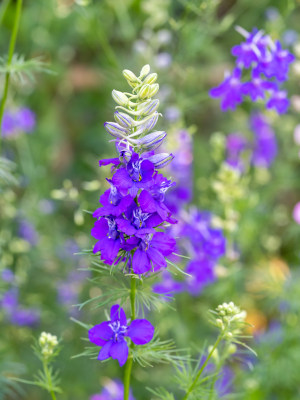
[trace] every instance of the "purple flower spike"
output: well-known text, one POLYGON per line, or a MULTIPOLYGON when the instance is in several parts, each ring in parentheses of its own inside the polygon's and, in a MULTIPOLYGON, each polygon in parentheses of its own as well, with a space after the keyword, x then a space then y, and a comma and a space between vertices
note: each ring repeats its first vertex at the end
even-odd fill
POLYGON ((229 109, 235 110, 236 106, 242 102, 242 92, 241 71, 239 68, 235 68, 232 74, 226 77, 223 83, 217 87, 210 90, 210 95, 215 98, 222 97, 221 106, 222 111, 229 109))
POLYGON ((128 327, 126 317, 124 310, 118 305, 111 306, 110 321, 107 321, 95 326, 89 330, 89 340, 98 346, 102 346, 97 359, 101 361, 110 358, 117 359, 121 367, 126 363, 128 356, 128 345, 125 338, 129 337, 135 345, 142 345, 146 344, 152 340, 154 333, 154 328, 148 320, 144 319, 134 319, 128 327))

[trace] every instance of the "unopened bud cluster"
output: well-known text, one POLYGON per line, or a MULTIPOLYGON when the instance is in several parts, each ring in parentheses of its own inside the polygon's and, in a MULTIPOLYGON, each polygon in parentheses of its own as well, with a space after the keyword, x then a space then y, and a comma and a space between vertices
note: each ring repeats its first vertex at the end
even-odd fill
POLYGON ((224 332, 227 339, 230 339, 239 334, 242 330, 244 326, 245 322, 246 315, 246 311, 242 310, 232 302, 228 303, 224 303, 220 305, 216 308, 217 316, 215 321, 217 326, 224 332))
MULTIPOLYGON (((106 122, 104 125, 107 132, 113 137, 119 148, 122 147, 123 157, 126 152, 124 148, 133 150, 138 153, 155 150, 161 145, 166 136, 166 132, 162 131, 158 131, 150 132, 155 126, 160 115, 157 111, 159 104, 159 99, 152 99, 157 93, 160 85, 156 83, 157 77, 157 73, 150 73, 150 65, 145 65, 141 70, 138 77, 132 71, 125 69, 122 74, 132 89, 132 93, 126 93, 116 90, 112 90, 112 97, 117 104, 114 116, 115 122, 106 122)), ((154 165, 156 169, 162 168, 173 159, 173 155, 166 153, 160 153, 149 159, 154 165)))
POLYGON ((42 332, 39 338, 39 344, 41 348, 41 353, 45 358, 49 358, 53 353, 54 349, 56 348, 58 344, 58 340, 56 336, 49 334, 51 333, 42 332))

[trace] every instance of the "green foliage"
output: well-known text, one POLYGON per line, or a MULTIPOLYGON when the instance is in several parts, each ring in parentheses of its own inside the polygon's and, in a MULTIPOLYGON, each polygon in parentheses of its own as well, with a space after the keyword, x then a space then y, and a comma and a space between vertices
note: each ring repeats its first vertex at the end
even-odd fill
POLYGON ((17 179, 14 177, 13 172, 15 169, 15 163, 3 157, 0 157, 0 192, 1 190, 1 183, 3 186, 3 183, 11 185, 17 185, 18 183, 17 179))
POLYGON ((175 344, 173 340, 166 340, 162 341, 158 336, 157 332, 151 342, 146 345, 142 346, 135 346, 132 350, 132 354, 133 360, 137 362, 142 366, 151 366, 155 363, 165 363, 178 364, 179 362, 183 362, 189 359, 189 356, 185 354, 187 349, 181 350, 176 349, 175 344))
POLYGON ((54 74, 53 70, 50 69, 49 64, 45 62, 40 58, 33 58, 25 61, 25 56, 21 55, 14 54, 11 62, 8 66, 6 58, 0 58, 0 73, 4 74, 9 73, 12 79, 17 83, 24 84, 28 80, 33 81, 35 77, 34 76, 35 73, 39 73, 41 72, 49 74, 54 74))

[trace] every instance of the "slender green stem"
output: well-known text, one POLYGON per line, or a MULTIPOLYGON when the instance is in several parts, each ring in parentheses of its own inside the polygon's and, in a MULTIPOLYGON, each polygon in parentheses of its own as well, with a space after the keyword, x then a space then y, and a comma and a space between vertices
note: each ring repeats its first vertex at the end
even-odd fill
MULTIPOLYGON (((124 400, 128 400, 129 396, 130 384, 131 372, 133 363, 133 359, 131 354, 129 357, 126 363, 124 377, 124 400)), ((135 307, 136 287, 136 278, 132 276, 131 279, 130 297, 131 311, 131 320, 135 320, 135 307)), ((130 347, 131 351, 134 347, 134 345, 132 342, 130 347)))
POLYGON ((201 375, 209 361, 215 350, 219 344, 222 339, 224 334, 223 333, 219 335, 213 347, 205 361, 200 369, 197 374, 193 382, 187 391, 185 395, 182 400, 187 400, 189 396, 195 387, 201 375))
POLYGON ((56 396, 53 390, 52 389, 52 382, 51 375, 49 371, 47 362, 45 359, 43 362, 43 366, 45 374, 47 378, 49 389, 50 390, 48 390, 52 398, 52 400, 56 400, 56 396))
POLYGON ((1 128, 2 120, 5 107, 6 99, 7 99, 10 76, 10 73, 9 68, 11 64, 14 52, 16 41, 17 36, 19 28, 20 18, 21 18, 22 4, 23 0, 17 0, 15 16, 11 37, 9 45, 7 64, 6 63, 7 71, 5 77, 4 88, 0 106, 0 130, 1 128))

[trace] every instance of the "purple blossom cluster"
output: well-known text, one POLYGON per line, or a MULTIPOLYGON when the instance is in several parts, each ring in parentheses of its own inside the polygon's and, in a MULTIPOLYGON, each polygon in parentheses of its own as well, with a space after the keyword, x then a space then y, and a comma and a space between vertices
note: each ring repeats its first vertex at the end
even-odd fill
MULTIPOLYGON (((105 385, 101 393, 99 394, 95 394, 90 397, 90 400, 123 400, 124 396, 124 388, 123 384, 120 380, 116 379, 117 380, 110 381, 105 385)), ((128 400, 135 400, 135 399, 132 394, 132 391, 130 390, 129 396, 128 400)))
POLYGON ((269 168, 276 157, 277 153, 277 142, 275 134, 267 118, 260 113, 254 113, 250 119, 250 127, 253 133, 253 141, 248 141, 243 135, 236 133, 230 134, 227 138, 226 148, 227 154, 226 162, 233 167, 243 171, 245 167, 245 164, 243 158, 244 151, 250 151, 251 155, 250 163, 256 167, 269 168))
MULTIPOLYGON (((179 252, 186 255, 190 260, 186 266, 185 271, 189 276, 183 281, 176 281, 168 271, 164 271, 161 282, 157 283, 152 287, 154 291, 167 297, 171 297, 175 293, 186 291, 195 296, 199 295, 204 287, 215 281, 216 277, 215 271, 219 258, 225 254, 226 240, 221 230, 213 228, 212 223, 212 215, 208 212, 204 211, 200 211, 195 207, 191 207, 185 211, 187 205, 191 202, 193 195, 193 173, 192 169, 193 161, 193 142, 190 134, 185 131, 179 131, 175 142, 179 144, 175 152, 175 157, 174 161, 170 166, 170 173, 176 177, 177 185, 166 195, 166 203, 168 207, 176 216, 179 222, 170 228, 172 235, 180 238, 178 241, 179 252)), ((176 259, 173 261, 177 262, 180 260, 176 259)))
POLYGON ((121 367, 126 363, 128 356, 128 344, 126 338, 128 338, 136 345, 142 345, 146 344, 152 340, 154 333, 154 328, 148 320, 144 319, 135 319, 131 321, 130 325, 128 325, 126 316, 124 310, 118 305, 112 305, 110 313, 110 320, 97 325, 89 330, 89 340, 96 345, 101 347, 98 357, 98 360, 102 361, 110 358, 117 359, 121 367))
MULTIPOLYGON (((92 230, 92 235, 97 241, 93 249, 93 253, 99 253, 102 261, 107 264, 114 265, 122 261, 127 271, 131 271, 136 274, 143 274, 152 271, 157 271, 167 266, 166 258, 173 253, 176 244, 174 238, 161 231, 166 224, 172 224, 177 223, 164 201, 167 190, 176 184, 157 172, 173 160, 173 155, 166 153, 158 153, 154 151, 161 145, 166 136, 166 132, 160 131, 149 132, 155 127, 159 115, 156 110, 159 104, 158 100, 151 100, 147 95, 151 96, 151 89, 154 85, 140 83, 140 96, 147 98, 137 103, 129 100, 125 94, 114 90, 113 97, 118 104, 127 104, 127 108, 120 105, 114 115, 116 122, 108 122, 104 124, 106 130, 114 139, 116 146, 118 157, 110 159, 100 160, 99 165, 102 166, 112 164, 113 177, 107 180, 110 187, 100 198, 101 207, 96 210, 93 215, 97 219, 92 230), (119 109, 126 111, 121 113, 119 109)), ((151 82, 156 81, 156 74, 150 74, 144 81, 151 82)))
POLYGON ((23 239, 29 243, 33 246, 35 246, 38 242, 39 237, 34 225, 27 219, 23 218, 20 218, 18 222, 18 236, 23 239))
POLYGON ((172 293, 183 291, 188 291, 191 295, 196 296, 200 294, 204 287, 214 282, 216 278, 216 266, 220 258, 225 255, 226 247, 226 240, 221 230, 217 229, 212 226, 212 215, 206 211, 199 211, 196 207, 192 207, 187 211, 183 211, 179 216, 179 223, 173 230, 175 235, 181 237, 179 244, 180 250, 187 255, 190 259, 186 266, 185 271, 189 276, 183 282, 178 282, 173 279, 171 275, 164 275, 163 281, 153 287, 154 291, 168 296, 172 293))
POLYGON ((211 97, 221 98, 221 108, 223 112, 229 109, 235 110, 237 105, 243 102, 245 96, 250 97, 251 101, 255 102, 259 100, 264 100, 267 109, 275 109, 277 113, 282 114, 286 112, 289 106, 289 101, 287 97, 287 92, 281 89, 281 84, 288 79, 289 67, 296 57, 287 50, 282 48, 280 41, 273 42, 269 35, 265 35, 263 31, 254 28, 251 33, 239 27, 236 29, 245 37, 245 41, 238 45, 232 47, 232 53, 236 58, 236 68, 225 76, 225 80, 217 87, 210 90, 211 97))
POLYGON ((36 308, 26 308, 20 305, 19 300, 19 293, 18 288, 14 286, 14 275, 12 271, 5 268, 1 273, 3 281, 11 284, 11 286, 8 290, 4 292, 0 299, 0 306, 4 313, 7 320, 12 324, 20 326, 34 326, 38 324, 40 320, 40 311, 36 308))
POLYGON ((12 110, 6 110, 3 116, 1 129, 2 137, 16 137, 23 133, 32 133, 35 128, 36 124, 36 116, 34 112, 28 108, 23 108, 12 110))

